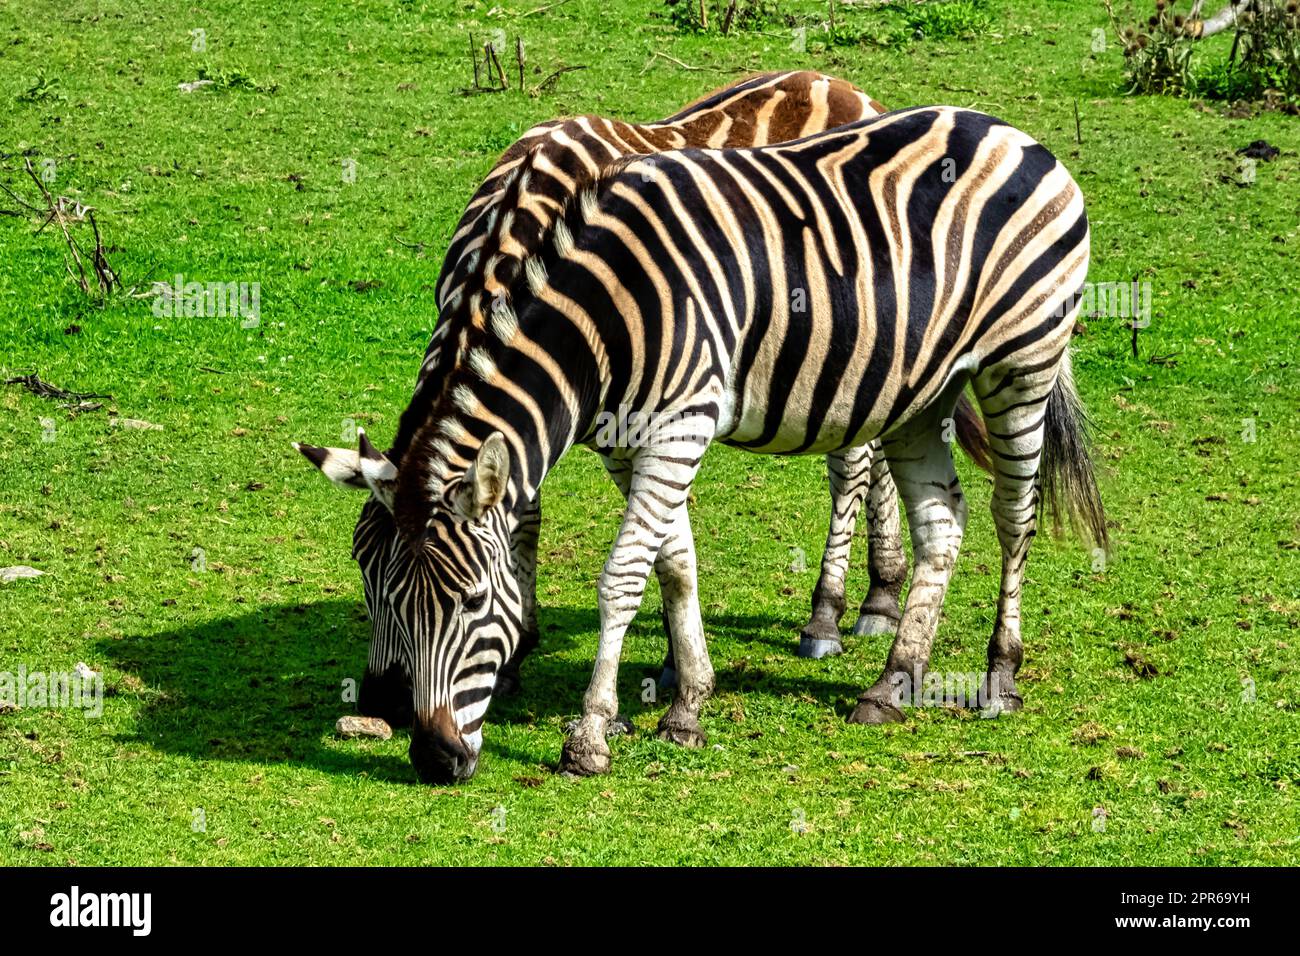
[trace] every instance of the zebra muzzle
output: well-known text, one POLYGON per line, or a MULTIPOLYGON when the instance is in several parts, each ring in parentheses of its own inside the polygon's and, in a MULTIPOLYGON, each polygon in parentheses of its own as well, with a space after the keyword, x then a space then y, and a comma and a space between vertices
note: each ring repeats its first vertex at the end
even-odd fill
POLYGON ((427 784, 443 785, 469 779, 476 770, 478 753, 470 749, 456 725, 451 711, 445 707, 437 707, 430 716, 417 715, 412 727, 409 757, 420 781, 427 784))

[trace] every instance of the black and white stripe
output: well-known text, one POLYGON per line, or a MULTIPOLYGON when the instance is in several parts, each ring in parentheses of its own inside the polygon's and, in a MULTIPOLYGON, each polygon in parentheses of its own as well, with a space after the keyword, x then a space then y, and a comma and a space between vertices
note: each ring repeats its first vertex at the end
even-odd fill
MULTIPOLYGON (((659 728, 669 740, 700 743, 699 708, 713 686, 696 595, 694 548, 684 505, 702 455, 715 439, 763 453, 804 454, 852 449, 880 437, 908 514, 916 562, 898 633, 882 678, 863 694, 853 719, 868 722, 901 718, 890 678, 924 671, 967 512, 942 429, 965 385, 971 384, 990 429, 995 518, 1004 558, 999 614, 990 648, 991 697, 1006 709, 1018 705, 1013 673, 1020 663, 1019 592, 1034 521, 1040 456, 1079 425, 1060 411, 1077 407, 1065 352, 1088 259, 1088 227, 1078 186, 1047 150, 1000 121, 973 111, 938 107, 902 111, 781 146, 762 149, 672 151, 622 164, 567 210, 518 294, 496 307, 483 334, 469 341, 401 466, 393 492, 398 532, 432 563, 447 545, 436 533, 447 513, 476 520, 465 500, 509 516, 534 494, 547 470, 576 442, 593 444, 597 416, 627 407, 660 416, 651 437, 637 448, 598 447, 628 494, 627 514, 599 582, 601 638, 582 720, 565 745, 563 766, 581 774, 608 768, 604 731, 616 713, 616 675, 622 640, 652 568, 660 573, 677 663, 679 689, 659 728), (509 450, 508 480, 497 495, 482 495, 472 486, 485 454, 509 450)), ((1073 443, 1065 470, 1087 478, 1069 488, 1100 539, 1105 535, 1092 478, 1073 443)))
MULTIPOLYGON (((882 677, 863 693, 852 720, 870 723, 902 719, 895 678, 923 675, 965 523, 966 506, 944 436, 959 394, 970 385, 986 422, 994 482, 993 511, 1003 555, 1001 591, 989 658, 988 701, 1007 710, 1020 705, 1013 677, 1021 659, 1019 592, 1039 499, 1040 462, 1087 529, 1104 543, 1104 519, 1082 440, 1082 412, 1070 377, 1067 347, 1089 258, 1088 226, 1079 188, 1053 156, 1028 136, 991 117, 968 110, 930 107, 892 113, 783 145, 757 149, 670 151, 617 164, 566 208, 525 270, 526 282, 495 303, 482 328, 467 330, 405 454, 381 487, 412 565, 403 571, 451 594, 471 580, 487 580, 486 604, 504 609, 492 634, 514 652, 511 533, 547 472, 574 443, 595 446, 628 498, 624 519, 599 581, 600 643, 580 722, 565 744, 561 767, 575 773, 602 773, 610 763, 604 732, 617 713, 616 681, 622 641, 653 568, 660 577, 678 672, 678 692, 659 725, 662 737, 692 746, 704 742, 698 714, 714 683, 699 612, 695 555, 686 501, 702 456, 714 440, 769 454, 841 453, 879 439, 908 515, 915 563, 898 630, 882 677), (609 446, 596 438, 599 416, 626 409, 655 416, 655 427, 634 447, 609 446), (456 542, 467 526, 483 547, 472 553, 456 542), (497 562, 484 579, 475 561, 497 562)), ((417 708, 411 756, 426 777, 434 764, 416 748, 441 732, 429 707, 478 631, 443 627, 411 631, 411 654, 431 667, 412 676, 417 708)))
MULTIPOLYGON (((441 315, 421 368, 414 399, 387 456, 398 463, 461 352, 465 335, 483 328, 496 293, 524 282, 523 265, 539 248, 560 210, 613 163, 631 156, 684 146, 738 147, 788 140, 884 112, 881 105, 845 81, 807 70, 754 76, 712 93, 661 122, 637 125, 590 115, 534 126, 505 152, 473 197, 453 234, 435 290, 441 315)), ((354 557, 361 568, 367 604, 375 624, 358 706, 361 711, 401 726, 411 722, 411 699, 405 652, 382 597, 384 573, 391 558, 393 523, 384 503, 372 498, 363 509, 354 534, 354 557)), ((870 457, 865 449, 827 455, 832 480, 832 524, 810 623, 801 636, 800 653, 813 657, 840 651, 838 621, 845 608, 844 585, 853 525, 868 491, 870 457)), ((524 631, 515 654, 498 675, 498 693, 517 689, 520 662, 538 642, 536 615, 536 546, 541 517, 540 494, 521 508, 512 546, 523 604, 524 631)), ((874 584, 880 577, 875 546, 870 554, 873 585, 855 629, 860 633, 892 632, 898 620, 897 587, 890 593, 874 584)), ((901 554, 896 494, 887 470, 881 469, 870 491, 890 540, 889 552, 901 554)), ((348 450, 322 449, 316 453, 348 459, 348 450)), ((674 673, 671 650, 664 666, 668 684, 674 673)))

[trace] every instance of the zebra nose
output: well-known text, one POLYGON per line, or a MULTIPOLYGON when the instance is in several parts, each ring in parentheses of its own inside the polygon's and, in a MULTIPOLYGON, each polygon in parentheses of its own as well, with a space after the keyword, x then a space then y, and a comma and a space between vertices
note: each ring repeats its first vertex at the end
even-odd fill
POLYGON ((429 784, 447 784, 469 778, 474 773, 475 763, 449 711, 444 708, 438 708, 430 719, 417 718, 413 726, 409 754, 413 766, 422 782, 429 784))

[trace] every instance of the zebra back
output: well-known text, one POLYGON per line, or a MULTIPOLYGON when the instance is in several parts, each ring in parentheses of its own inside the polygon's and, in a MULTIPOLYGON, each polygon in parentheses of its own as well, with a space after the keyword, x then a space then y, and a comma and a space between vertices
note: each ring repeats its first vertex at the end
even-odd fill
POLYGON ((849 83, 814 71, 760 74, 716 91, 661 122, 637 125, 590 115, 538 124, 506 151, 472 199, 453 235, 436 288, 440 317, 422 364, 413 402, 403 417, 389 457, 399 460, 442 389, 451 365, 477 340, 495 312, 508 321, 512 291, 524 274, 525 263, 535 258, 558 217, 579 193, 589 190, 608 167, 622 158, 688 147, 730 148, 761 145, 808 135, 879 114, 885 107, 849 83))
MULTIPOLYGON (((501 200, 511 176, 534 148, 542 147, 557 168, 581 177, 583 170, 592 175, 605 163, 622 155, 651 153, 667 149, 694 147, 733 148, 787 141, 885 112, 884 106, 848 82, 813 71, 761 73, 708 94, 664 120, 637 125, 590 115, 547 121, 529 129, 505 151, 471 199, 454 232, 435 288, 439 309, 446 310, 449 298, 471 277, 474 262, 482 260, 486 228, 494 212, 507 207, 501 200)), ((584 184, 580 178, 570 183, 534 181, 534 189, 549 189, 552 200, 564 191, 574 192, 584 184)))
POLYGON ((475 410, 512 407, 510 443, 520 456, 518 480, 527 495, 571 443, 586 440, 596 413, 623 407, 662 411, 708 376, 720 383, 717 438, 757 451, 820 454, 873 440, 928 405, 956 372, 977 372, 1025 350, 1055 365, 1070 330, 1052 304, 1075 292, 1087 269, 1087 223, 1076 184, 1047 149, 997 119, 967 110, 927 106, 861 122, 789 144, 761 149, 673 151, 612 161, 555 215, 521 271, 526 279, 447 369, 445 399, 427 416, 421 448, 404 471, 397 508, 415 529, 440 475, 453 476, 489 429, 503 430, 475 410), (449 418, 471 428, 454 441, 442 425, 449 418))

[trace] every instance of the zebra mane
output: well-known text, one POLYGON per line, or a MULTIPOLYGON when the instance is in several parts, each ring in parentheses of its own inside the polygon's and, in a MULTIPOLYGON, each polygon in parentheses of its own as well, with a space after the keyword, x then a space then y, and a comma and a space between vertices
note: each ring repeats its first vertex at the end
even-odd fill
MULTIPOLYGON (((506 291, 500 302, 505 305, 512 299, 509 291, 525 267, 525 260, 493 261, 519 212, 519 201, 535 169, 539 151, 553 138, 555 131, 567 127, 570 121, 563 121, 552 126, 524 151, 522 159, 505 177, 500 192, 487 203, 482 214, 487 224, 487 234, 478 250, 460 256, 454 264, 452 282, 458 289, 439 321, 435 337, 443 339, 435 354, 433 342, 423 362, 414 397, 402 415, 389 457, 396 462, 403 461, 449 388, 449 381, 475 344, 482 345, 488 325, 484 299, 489 262, 494 268, 494 275, 506 291)), ((504 154, 503 161, 512 157, 513 147, 504 154)), ((540 234, 535 241, 540 248, 540 234)))
MULTIPOLYGON (((432 507, 463 473, 490 432, 473 424, 474 388, 494 373, 497 358, 519 331, 516 303, 526 283, 526 298, 539 292, 546 282, 545 258, 567 254, 606 184, 642 155, 632 154, 612 159, 594 171, 580 162, 564 170, 575 184, 554 202, 542 200, 543 209, 554 212, 542 219, 522 203, 536 177, 550 175, 537 167, 547 149, 573 151, 557 144, 553 133, 561 129, 573 139, 585 134, 569 120, 531 147, 520 165, 508 175, 503 190, 487 212, 490 230, 462 290, 462 301, 450 317, 452 322, 442 346, 445 353, 423 374, 414 399, 403 414, 394 450, 399 460, 394 512, 399 528, 410 542, 420 538, 432 507)), ((544 156, 553 165, 558 164, 554 153, 544 156)), ((513 467, 517 481, 521 463, 515 460, 513 467)))

